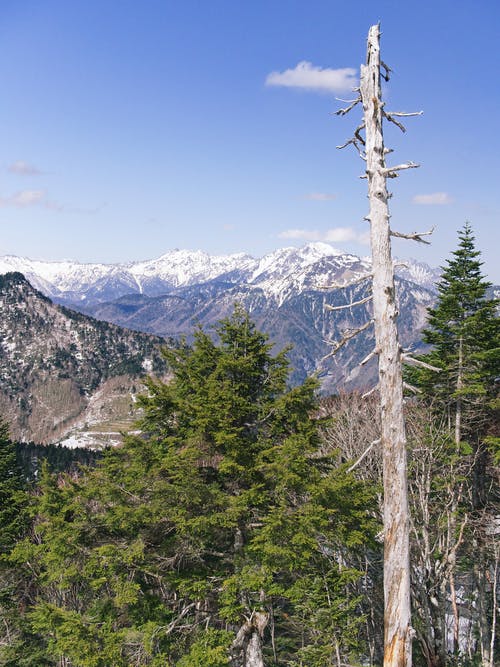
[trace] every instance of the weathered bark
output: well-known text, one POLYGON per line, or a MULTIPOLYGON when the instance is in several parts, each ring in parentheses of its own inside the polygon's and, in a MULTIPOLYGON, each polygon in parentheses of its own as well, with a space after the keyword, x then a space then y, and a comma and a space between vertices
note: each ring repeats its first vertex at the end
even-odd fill
POLYGON ((386 185, 387 174, 382 126, 383 112, 380 77, 380 26, 374 25, 369 30, 366 65, 361 67, 360 93, 364 111, 366 170, 368 181, 373 269, 373 307, 376 343, 379 360, 379 388, 381 404, 381 437, 383 452, 384 501, 384 667, 410 667, 412 634, 410 604, 409 526, 408 515, 406 438, 403 411, 403 391, 401 350, 398 337, 393 263, 391 253, 388 201, 389 196, 386 185))
POLYGON ((473 571, 475 580, 477 612, 478 616, 477 620, 479 633, 479 644, 481 659, 481 665, 484 667, 490 667, 492 657, 490 656, 491 640, 491 635, 490 620, 488 612, 488 598, 486 574, 487 563, 484 554, 483 544, 477 545, 477 551, 475 555, 473 571))
POLYGON ((494 660, 496 635, 497 615, 498 597, 497 593, 500 556, 500 544, 496 540, 494 547, 493 578, 492 576, 492 618, 490 644, 490 663, 489 667, 494 667, 494 660))
POLYGON ((457 397, 455 409, 455 443, 458 448, 462 438, 462 402, 459 393, 463 386, 463 339, 461 335, 459 340, 458 361, 458 368, 456 385, 457 397))
POLYGON ((269 614, 261 611, 252 613, 251 618, 246 621, 240 629, 231 647, 230 653, 231 667, 264 667, 264 662, 262 650, 262 637, 269 620, 269 614))

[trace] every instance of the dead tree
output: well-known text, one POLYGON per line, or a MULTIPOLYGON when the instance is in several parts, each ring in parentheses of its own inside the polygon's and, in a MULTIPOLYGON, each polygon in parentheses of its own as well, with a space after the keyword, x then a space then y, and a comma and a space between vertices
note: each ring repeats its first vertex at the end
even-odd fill
MULTIPOLYGON (((402 362, 422 363, 403 353, 399 343, 397 323, 398 312, 395 293, 394 266, 391 254, 391 235, 427 243, 422 237, 432 232, 405 234, 391 230, 388 203, 387 179, 397 177, 400 171, 419 166, 411 162, 390 167, 386 166, 385 159, 390 150, 385 147, 383 136, 383 119, 396 124, 401 130, 406 131, 399 118, 421 114, 386 111, 382 100, 381 77, 388 81, 390 70, 380 59, 380 25, 369 28, 366 65, 362 65, 358 97, 336 113, 343 116, 361 102, 363 109, 363 120, 350 139, 339 149, 352 144, 366 164, 364 178, 368 180, 369 214, 367 218, 371 226, 373 323, 375 328, 375 349, 364 361, 378 355, 378 366, 381 419, 381 442, 383 454, 384 501, 384 667, 411 667, 411 644, 414 632, 411 626, 410 593, 409 532, 406 440, 403 406, 402 362)), ((351 338, 357 333, 349 329, 346 340, 351 338)), ((334 345, 334 351, 342 345, 341 341, 334 345)))
POLYGON ((239 630, 236 637, 231 646, 230 653, 230 663, 232 667, 264 667, 264 662, 262 650, 262 637, 269 620, 269 615, 261 611, 255 611, 239 630))

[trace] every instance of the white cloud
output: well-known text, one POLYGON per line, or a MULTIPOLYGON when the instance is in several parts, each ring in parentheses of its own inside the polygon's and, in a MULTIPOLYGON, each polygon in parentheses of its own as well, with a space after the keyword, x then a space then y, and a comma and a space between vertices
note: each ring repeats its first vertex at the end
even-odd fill
POLYGON ((353 242, 365 245, 369 245, 369 232, 360 233, 349 227, 337 227, 321 232, 317 230, 297 229, 291 229, 283 231, 279 235, 280 238, 308 241, 321 241, 333 243, 340 243, 353 242))
POLYGON ((305 198, 309 200, 318 201, 331 201, 336 199, 338 195, 326 193, 313 192, 306 195, 305 198))
POLYGON ((19 160, 14 162, 8 166, 8 171, 12 173, 23 175, 38 175, 42 173, 38 168, 22 160, 19 160))
POLYGON ((330 93, 342 93, 351 90, 358 85, 357 75, 357 70, 353 68, 345 68, 335 69, 318 67, 307 61, 303 61, 298 63, 296 67, 292 69, 288 69, 282 72, 273 71, 266 78, 266 85, 271 86, 278 86, 303 89, 312 91, 330 93))
POLYGON ((7 197, 0 197, 0 207, 6 207, 25 208, 33 206, 41 206, 45 208, 56 210, 61 210, 62 206, 54 202, 47 200, 45 190, 23 190, 7 197))
POLYGON ((448 193, 444 192, 438 192, 434 193, 415 195, 411 201, 415 204, 422 205, 447 205, 453 202, 453 200, 448 193))
POLYGON ((358 243, 367 244, 369 243, 369 235, 367 232, 361 233, 355 231, 354 229, 346 227, 337 227, 327 231, 325 235, 325 240, 329 242, 338 243, 353 241, 358 243))
POLYGON ((9 205, 17 207, 24 207, 41 204, 45 198, 46 194, 44 190, 23 190, 5 199, 6 205, 9 205))
POLYGON ((290 229, 282 232, 277 235, 281 238, 288 239, 304 240, 309 241, 317 241, 322 239, 322 234, 316 230, 294 229, 290 229))

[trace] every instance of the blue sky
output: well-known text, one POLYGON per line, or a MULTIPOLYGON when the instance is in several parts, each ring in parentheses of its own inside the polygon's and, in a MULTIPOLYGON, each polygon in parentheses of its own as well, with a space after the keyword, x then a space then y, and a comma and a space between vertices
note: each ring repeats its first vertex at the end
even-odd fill
POLYGON ((386 143, 395 149, 394 162, 412 160, 422 165, 391 182, 393 227, 406 232, 437 226, 431 247, 398 241, 393 252, 440 265, 456 246, 458 229, 470 219, 490 278, 500 283, 500 183, 498 119, 500 115, 499 54, 500 3, 495 0, 414 2, 230 0, 119 0, 3 0, 0 6, 0 252, 37 258, 111 262, 153 258, 172 248, 201 249, 211 253, 247 252, 258 256, 284 245, 300 245, 308 240, 328 240, 341 249, 368 255, 366 181, 358 179, 364 167, 352 149, 335 150, 350 136, 360 117, 357 109, 344 119, 331 114, 341 105, 334 97, 348 98, 364 58, 368 26, 381 20, 383 58, 395 71, 386 91, 387 109, 406 111, 424 110, 424 116, 408 120, 406 135, 387 127, 386 143))

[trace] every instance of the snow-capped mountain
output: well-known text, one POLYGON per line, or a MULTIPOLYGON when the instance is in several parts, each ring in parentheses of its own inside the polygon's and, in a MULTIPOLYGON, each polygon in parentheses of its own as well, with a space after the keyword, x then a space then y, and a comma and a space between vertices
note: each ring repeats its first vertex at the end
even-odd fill
POLYGON ((439 280, 441 275, 441 269, 431 267, 425 263, 414 260, 404 260, 402 261, 396 260, 395 264, 396 268, 396 274, 401 277, 418 285, 434 291, 436 288, 436 284, 439 280))
MULTIPOLYGON (((175 289, 214 281, 258 287, 281 302, 293 293, 301 293, 304 289, 326 287, 332 280, 336 283, 344 283, 357 276, 369 272, 369 261, 347 253, 343 253, 326 243, 317 242, 308 244, 300 248, 290 247, 279 249, 259 259, 243 253, 215 256, 200 251, 172 250, 153 260, 123 264, 87 264, 68 261, 48 262, 12 256, 0 257, 0 274, 15 271, 22 272, 32 285, 51 298, 61 303, 89 306, 114 300, 129 294, 143 294, 147 296, 159 296, 175 289)), ((437 273, 425 265, 411 260, 397 269, 401 277, 431 289, 437 273)))
POLYGON ((124 264, 100 264, 80 263, 69 261, 41 261, 11 256, 0 257, 0 274, 11 272, 22 272, 33 286, 48 296, 63 302, 74 303, 84 302, 90 304, 98 303, 132 293, 145 294, 151 296, 163 293, 172 288, 207 281, 236 270, 240 273, 253 271, 256 261, 248 255, 240 254, 225 256, 211 256, 200 251, 173 250, 154 260, 124 264))
MULTIPOLYGON (((73 262, 41 262, 9 256, 0 258, 0 273, 15 270, 24 274, 33 286, 56 302, 76 309, 102 320, 135 330, 167 337, 191 336, 197 323, 207 328, 232 312, 235 302, 241 303, 250 313, 259 328, 269 335, 277 350, 292 345, 289 357, 293 370, 292 381, 299 382, 312 373, 318 373, 325 393, 345 386, 349 388, 371 386, 375 373, 374 363, 359 369, 358 362, 373 349, 373 334, 370 329, 343 347, 334 358, 325 359, 331 350, 330 342, 341 340, 344 330, 357 327, 371 317, 370 304, 331 312, 325 306, 349 305, 368 296, 369 282, 356 280, 371 273, 370 260, 339 251, 326 243, 311 243, 300 248, 290 247, 277 250, 261 258, 254 258, 245 254, 214 256, 199 251, 173 250, 154 260, 124 264, 80 264, 73 262)), ((425 326, 427 308, 433 303, 435 272, 425 265, 410 261, 398 267, 398 291, 401 316, 399 322, 403 346, 418 345, 420 331, 425 326)))

